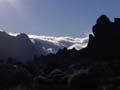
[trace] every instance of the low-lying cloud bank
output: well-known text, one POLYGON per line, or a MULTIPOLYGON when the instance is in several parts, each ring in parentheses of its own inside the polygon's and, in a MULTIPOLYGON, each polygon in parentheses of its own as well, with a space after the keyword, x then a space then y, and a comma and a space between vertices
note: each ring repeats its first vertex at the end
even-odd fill
MULTIPOLYGON (((48 36, 44 36, 32 35, 28 35, 28 36, 35 46, 39 52, 40 54, 42 51, 42 54, 54 53, 58 52, 59 49, 63 49, 65 46, 67 49, 71 49, 76 48, 74 49, 79 50, 87 46, 88 42, 88 37, 87 36, 83 38, 76 38, 65 36, 67 37, 62 36, 64 37, 60 37, 48 36)), ((17 36, 19 34, 8 33, 13 36, 17 36)))
POLYGON ((83 38, 79 38, 65 37, 60 37, 46 36, 42 36, 32 35, 28 35, 29 37, 30 38, 37 48, 41 48, 47 53, 56 53, 59 49, 63 49, 65 47, 69 49, 75 48, 75 49, 79 50, 87 46, 88 41, 88 37, 83 38))

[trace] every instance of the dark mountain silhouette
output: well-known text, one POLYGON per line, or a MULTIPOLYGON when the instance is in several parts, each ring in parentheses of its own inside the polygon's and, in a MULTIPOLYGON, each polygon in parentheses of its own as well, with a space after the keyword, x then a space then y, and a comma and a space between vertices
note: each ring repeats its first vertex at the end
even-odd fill
POLYGON ((95 55, 95 56, 99 58, 99 57, 104 58, 109 58, 120 59, 120 54, 119 56, 120 48, 120 20, 119 18, 115 18, 114 21, 115 22, 111 22, 107 16, 103 15, 97 20, 97 22, 93 27, 93 34, 95 35, 90 35, 89 38, 89 42, 87 48, 89 48, 91 53, 95 55))
POLYGON ((11 36, 5 32, 3 31, 1 31, 0 34, 0 59, 2 59, 6 60, 8 58, 15 58, 13 59, 24 61, 29 60, 33 60, 34 55, 38 55, 36 54, 38 53, 35 47, 26 34, 22 33, 18 35, 15 37, 16 36, 11 36))

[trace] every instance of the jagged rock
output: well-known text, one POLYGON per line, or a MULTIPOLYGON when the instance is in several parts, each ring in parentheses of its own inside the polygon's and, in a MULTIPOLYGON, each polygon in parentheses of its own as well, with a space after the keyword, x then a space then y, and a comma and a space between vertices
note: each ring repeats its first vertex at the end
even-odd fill
POLYGON ((96 51, 95 53, 97 53, 97 57, 112 58, 110 57, 115 58, 119 58, 120 54, 119 56, 120 48, 120 19, 118 18, 113 19, 116 21, 113 22, 112 23, 106 15, 102 15, 102 17, 101 15, 99 19, 98 17, 97 23, 93 26, 93 29, 94 39, 91 38, 93 38, 90 34, 89 41, 87 48, 91 48, 90 52, 93 53, 95 52, 92 51, 96 51))
POLYGON ((107 37, 109 34, 111 30, 112 32, 111 28, 112 30, 112 25, 110 24, 112 24, 108 17, 104 15, 102 15, 102 17, 101 15, 99 19, 98 17, 97 23, 93 26, 93 33, 97 40, 98 39, 103 40, 107 39, 107 37))
POLYGON ((90 33, 89 38, 88 46, 86 47, 90 48, 88 47, 92 48, 90 47, 94 46, 94 41, 95 39, 93 35, 91 34, 90 33))
POLYGON ((97 20, 97 24, 103 24, 101 25, 105 24, 109 24, 111 22, 107 16, 105 15, 101 15, 97 20))

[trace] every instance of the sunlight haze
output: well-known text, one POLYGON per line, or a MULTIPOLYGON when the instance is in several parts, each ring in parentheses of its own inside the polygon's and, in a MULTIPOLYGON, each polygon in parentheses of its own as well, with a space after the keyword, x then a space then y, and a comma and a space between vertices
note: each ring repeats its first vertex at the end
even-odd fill
POLYGON ((91 31, 92 26, 96 23, 96 20, 100 15, 105 14, 109 17, 111 18, 116 17, 120 17, 119 6, 120 1, 118 0, 111 1, 107 0, 92 0, 88 2, 88 0, 0 0, 0 28, 8 32, 18 33, 23 32, 29 34, 40 35, 59 36, 63 36, 82 37, 88 35, 91 31), (111 12, 114 11, 114 13, 111 12))

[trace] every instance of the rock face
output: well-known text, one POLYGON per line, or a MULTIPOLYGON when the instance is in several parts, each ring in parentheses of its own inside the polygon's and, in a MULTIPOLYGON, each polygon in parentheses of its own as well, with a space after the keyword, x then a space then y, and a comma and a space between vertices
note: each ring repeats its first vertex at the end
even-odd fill
POLYGON ((31 60, 33 60, 34 55, 37 55, 37 51, 35 47, 26 34, 22 33, 18 35, 15 37, 16 36, 11 36, 6 33, 7 32, 1 31, 0 34, 0 59, 4 59, 6 60, 11 57, 12 58, 22 61, 31 60))
POLYGON ((107 16, 105 15, 103 15, 99 17, 96 24, 93 27, 93 35, 90 35, 89 38, 89 42, 87 47, 85 48, 88 49, 89 47, 90 52, 97 56, 97 57, 108 58, 116 58, 116 59, 120 58, 120 18, 116 18, 115 17, 114 22, 111 22, 107 16))

